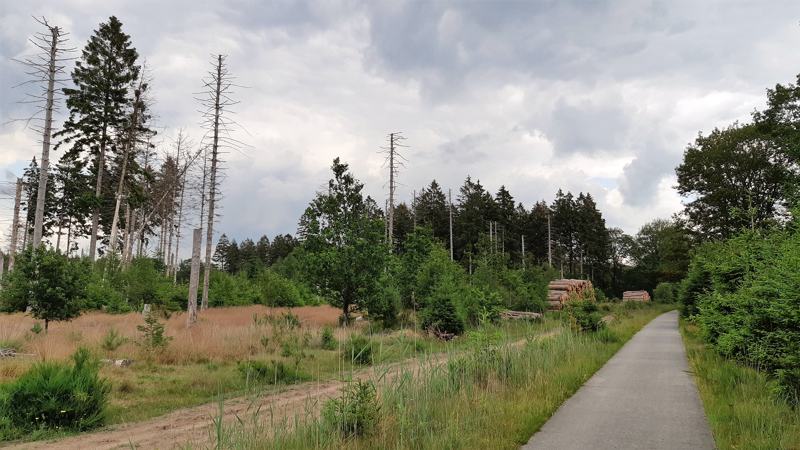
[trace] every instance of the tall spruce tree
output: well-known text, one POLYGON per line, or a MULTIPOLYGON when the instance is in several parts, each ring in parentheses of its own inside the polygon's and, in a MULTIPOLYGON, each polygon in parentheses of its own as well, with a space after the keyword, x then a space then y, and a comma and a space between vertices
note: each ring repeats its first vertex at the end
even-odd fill
POLYGON ((138 78, 140 68, 137 64, 138 54, 131 44, 129 36, 122 32, 122 23, 113 15, 107 22, 101 24, 90 38, 72 73, 72 78, 75 88, 64 88, 69 116, 58 136, 62 138, 58 145, 70 144, 67 155, 77 156, 90 171, 94 178, 94 200, 91 206, 90 258, 95 258, 102 208, 109 207, 113 198, 110 194, 111 184, 104 178, 107 168, 108 153, 117 153, 116 143, 124 129, 127 109, 131 102, 131 83, 138 78))
POLYGON ((474 254, 477 250, 477 244, 481 236, 488 232, 489 221, 494 219, 494 201, 490 193, 485 190, 479 180, 474 181, 468 176, 460 190, 454 219, 455 255, 456 259, 460 259, 468 252, 474 254))
POLYGON ((414 213, 416 217, 417 226, 424 227, 428 227, 432 232, 434 237, 444 243, 448 242, 449 238, 449 215, 446 195, 442 190, 436 180, 433 180, 427 188, 423 188, 415 200, 413 206, 414 213))

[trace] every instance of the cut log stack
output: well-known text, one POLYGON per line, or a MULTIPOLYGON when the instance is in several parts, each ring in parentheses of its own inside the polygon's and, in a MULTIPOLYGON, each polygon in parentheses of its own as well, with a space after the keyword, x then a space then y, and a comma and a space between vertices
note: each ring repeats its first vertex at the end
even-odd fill
POLYGON ((549 282, 547 299, 549 310, 560 310, 564 308, 565 303, 573 299, 595 301, 595 297, 593 285, 589 280, 573 279, 561 279, 549 282))
POLYGON ((541 318, 543 314, 535 312, 517 311, 507 310, 500 313, 500 318, 507 320, 536 320, 541 318))
POLYGON ((646 291, 625 291, 622 298, 623 302, 628 302, 632 301, 641 302, 649 302, 651 299, 649 293, 646 291))

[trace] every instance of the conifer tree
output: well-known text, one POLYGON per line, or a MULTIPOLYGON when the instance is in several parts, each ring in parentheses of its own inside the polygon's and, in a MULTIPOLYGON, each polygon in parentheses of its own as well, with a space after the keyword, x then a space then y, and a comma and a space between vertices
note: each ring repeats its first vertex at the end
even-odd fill
POLYGON ((124 128, 127 109, 131 101, 130 85, 139 75, 140 67, 136 64, 138 57, 137 51, 132 47, 129 36, 122 32, 122 23, 113 15, 96 30, 85 47, 72 73, 72 78, 75 88, 64 88, 69 115, 61 131, 56 134, 62 138, 58 146, 67 144, 71 146, 66 154, 88 166, 94 179, 94 199, 91 205, 91 226, 89 255, 93 260, 96 252, 102 208, 110 207, 109 180, 105 179, 107 168, 108 154, 117 152, 116 143, 124 128))

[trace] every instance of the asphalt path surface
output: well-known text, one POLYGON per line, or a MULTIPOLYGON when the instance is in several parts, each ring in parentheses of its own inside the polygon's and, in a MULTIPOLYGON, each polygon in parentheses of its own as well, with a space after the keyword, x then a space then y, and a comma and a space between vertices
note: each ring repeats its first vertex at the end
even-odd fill
POLYGON ((570 398, 559 409, 522 449, 562 450, 583 449, 630 449, 671 450, 684 449, 699 450, 715 448, 713 438, 692 376, 690 372, 682 340, 678 328, 678 313, 674 310, 657 317, 638 333, 570 398))

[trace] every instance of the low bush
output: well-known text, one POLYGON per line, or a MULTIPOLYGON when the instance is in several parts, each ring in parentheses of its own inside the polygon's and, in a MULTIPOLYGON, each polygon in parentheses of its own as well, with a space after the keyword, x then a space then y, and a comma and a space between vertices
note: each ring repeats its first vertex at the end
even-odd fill
POLYGON ((158 321, 155 311, 145 315, 144 324, 137 326, 137 330, 141 333, 141 337, 138 343, 146 353, 148 357, 154 356, 154 354, 162 352, 173 338, 165 335, 164 325, 158 321))
POLYGON ((458 335, 464 332, 465 325, 464 320, 458 313, 452 297, 458 292, 456 288, 448 283, 444 283, 436 289, 427 301, 427 305, 421 314, 422 319, 421 324, 423 329, 439 334, 444 333, 454 335, 458 335))
POLYGON ((605 323, 602 319, 602 316, 596 303, 589 301, 572 301, 567 303, 567 311, 571 327, 576 331, 583 332, 594 332, 605 328, 605 323))
POLYGON ((38 363, 13 382, 0 387, 0 421, 6 421, 9 426, 24 432, 40 429, 83 431, 101 426, 104 422, 104 413, 110 386, 107 381, 99 377, 99 363, 86 348, 81 348, 72 357, 72 366, 50 362, 38 363))
POLYGON ((373 342, 367 337, 362 335, 354 334, 346 341, 342 349, 342 357, 345 359, 357 364, 365 365, 372 364, 373 360, 373 342))
POLYGON ((321 332, 320 341, 321 348, 325 350, 334 350, 338 347, 338 343, 334 335, 333 330, 330 326, 325 326, 321 332))
POLYGON ((256 280, 256 285, 259 291, 260 297, 259 301, 268 306, 301 306, 306 304, 306 300, 303 296, 303 293, 294 282, 270 270, 265 270, 260 273, 256 280))
POLYGON ((310 377, 297 369, 280 361, 273 360, 269 362, 254 360, 243 361, 238 363, 237 368, 243 377, 248 380, 273 384, 289 384, 308 380, 310 377))
POLYGON ((132 309, 124 299, 121 291, 113 287, 110 282, 100 279, 93 279, 87 284, 84 298, 82 304, 82 309, 94 309, 98 310, 102 309, 110 313, 123 313, 130 312, 132 309))
POLYGON ((380 419, 380 412, 375 385, 371 382, 357 381, 347 385, 339 398, 328 400, 323 407, 322 416, 327 426, 340 433, 345 437, 369 435, 377 426, 380 419))
POLYGON ((104 337, 101 343, 101 348, 108 352, 112 352, 116 350, 121 346, 127 342, 126 338, 118 333, 116 329, 111 328, 104 337))
POLYGON ((676 299, 675 289, 675 285, 673 283, 665 282, 660 282, 656 287, 653 292, 653 301, 661 303, 674 303, 676 299))

